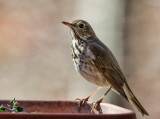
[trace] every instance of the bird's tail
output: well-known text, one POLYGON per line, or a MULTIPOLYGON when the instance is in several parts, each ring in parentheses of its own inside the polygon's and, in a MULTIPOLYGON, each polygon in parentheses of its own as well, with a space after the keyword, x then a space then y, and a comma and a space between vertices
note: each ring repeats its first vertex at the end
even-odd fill
POLYGON ((127 83, 125 85, 124 83, 124 88, 123 88, 126 95, 127 95, 128 99, 134 106, 142 115, 142 116, 146 115, 149 116, 149 114, 147 112, 140 103, 133 93, 129 87, 127 83))

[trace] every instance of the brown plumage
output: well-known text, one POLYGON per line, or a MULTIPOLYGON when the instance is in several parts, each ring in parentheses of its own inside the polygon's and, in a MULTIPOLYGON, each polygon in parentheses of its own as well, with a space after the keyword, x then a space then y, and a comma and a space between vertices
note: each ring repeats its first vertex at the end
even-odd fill
MULTIPOLYGON (((111 88, 119 94, 123 96, 127 101, 131 102, 142 115, 149 115, 134 95, 130 88, 129 88, 128 84, 120 67, 116 59, 112 53, 107 46, 104 45, 98 38, 94 32, 92 28, 86 21, 82 20, 76 20, 71 23, 65 22, 61 22, 63 23, 71 28, 72 40, 72 54, 74 63, 77 70, 84 78, 90 82, 102 87, 109 86, 110 86, 110 91, 111 88)), ((81 104, 88 100, 93 94, 99 90, 99 89, 86 98, 81 100, 81 104)), ((109 91, 108 90, 103 97, 95 103, 97 104, 101 103, 104 97, 109 91)))

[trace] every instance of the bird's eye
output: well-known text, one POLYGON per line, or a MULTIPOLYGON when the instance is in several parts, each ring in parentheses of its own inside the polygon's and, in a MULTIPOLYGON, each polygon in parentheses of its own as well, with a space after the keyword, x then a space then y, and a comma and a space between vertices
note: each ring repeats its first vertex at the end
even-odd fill
POLYGON ((83 24, 79 24, 80 29, 81 28, 84 28, 84 25, 83 24))

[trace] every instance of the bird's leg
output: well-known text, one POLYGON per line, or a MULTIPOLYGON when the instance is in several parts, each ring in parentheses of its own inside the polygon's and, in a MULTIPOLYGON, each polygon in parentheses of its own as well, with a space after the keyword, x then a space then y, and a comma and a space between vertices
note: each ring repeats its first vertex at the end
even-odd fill
POLYGON ((92 111, 91 111, 93 114, 94 109, 97 109, 98 111, 100 103, 103 101, 104 97, 108 94, 112 87, 111 85, 110 87, 104 95, 97 101, 92 103, 93 107, 92 106, 92 111))
POLYGON ((77 98, 77 99, 74 100, 79 100, 80 102, 78 104, 79 111, 80 111, 82 106, 84 106, 85 102, 87 102, 91 96, 92 96, 102 88, 103 87, 100 87, 96 90, 86 98, 82 99, 77 98))

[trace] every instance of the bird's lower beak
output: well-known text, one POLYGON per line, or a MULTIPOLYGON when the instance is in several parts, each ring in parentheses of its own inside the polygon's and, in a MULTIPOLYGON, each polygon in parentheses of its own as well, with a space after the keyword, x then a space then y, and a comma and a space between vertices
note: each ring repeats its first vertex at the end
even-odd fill
POLYGON ((73 26, 73 24, 71 23, 67 23, 69 22, 62 21, 62 23, 70 27, 71 29, 73 26))

